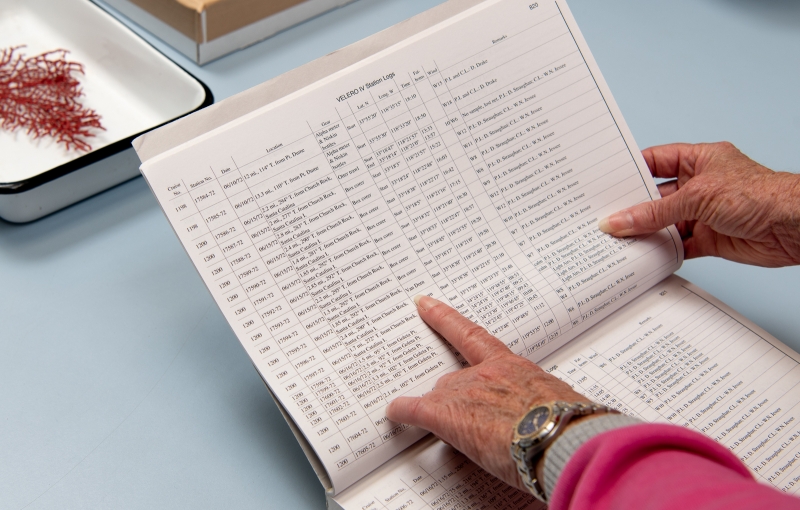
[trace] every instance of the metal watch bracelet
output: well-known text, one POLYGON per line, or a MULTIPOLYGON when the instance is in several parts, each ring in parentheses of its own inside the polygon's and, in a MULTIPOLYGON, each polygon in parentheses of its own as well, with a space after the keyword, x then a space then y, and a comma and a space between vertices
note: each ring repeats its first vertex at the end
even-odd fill
MULTIPOLYGON (((517 466, 518 471, 527 489, 540 501, 547 503, 547 495, 535 472, 537 462, 548 448, 555 440, 573 418, 602 413, 617 413, 619 412, 606 406, 592 403, 577 403, 554 402, 544 405, 552 408, 552 416, 558 418, 546 435, 527 447, 523 447, 515 439, 510 448, 511 455, 517 466)), ((520 423, 531 411, 543 405, 538 404, 529 408, 514 428, 515 432, 520 423)))

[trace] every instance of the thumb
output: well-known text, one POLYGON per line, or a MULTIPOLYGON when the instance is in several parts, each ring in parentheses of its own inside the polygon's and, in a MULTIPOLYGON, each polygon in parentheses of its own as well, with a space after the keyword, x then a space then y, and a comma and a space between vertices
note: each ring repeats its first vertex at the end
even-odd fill
POLYGON ((682 218, 680 201, 682 193, 679 191, 659 200, 646 202, 621 211, 599 221, 598 228, 603 232, 619 237, 626 237, 652 233, 691 218, 682 218))

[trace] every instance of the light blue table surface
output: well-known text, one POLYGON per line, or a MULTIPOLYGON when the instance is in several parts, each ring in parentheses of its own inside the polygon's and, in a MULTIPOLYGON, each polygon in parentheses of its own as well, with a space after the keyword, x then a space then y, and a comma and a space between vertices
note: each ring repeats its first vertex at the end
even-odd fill
MULTIPOLYGON (((142 179, 137 179, 37 222, 19 227, 0 222, 0 509, 324 508, 323 492, 311 468, 242 349, 216 307, 142 179)), ((571 0, 572 9, 640 146, 679 141, 731 140, 752 157, 774 169, 800 171, 800 3, 790 0, 571 0)), ((362 0, 200 68, 147 34, 143 36, 209 85, 218 101, 438 4, 441 0, 362 0)), ((722 299, 796 350, 800 350, 799 269, 766 270, 713 260, 688 261, 679 273, 722 299)))

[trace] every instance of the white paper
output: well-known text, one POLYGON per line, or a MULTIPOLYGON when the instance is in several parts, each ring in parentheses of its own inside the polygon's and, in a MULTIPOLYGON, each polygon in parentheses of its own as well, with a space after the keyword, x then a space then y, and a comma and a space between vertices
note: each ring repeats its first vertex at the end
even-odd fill
MULTIPOLYGON (((648 422, 672 423, 701 432, 727 447, 749 467, 759 481, 795 495, 800 492, 800 384, 800 366, 797 354, 712 296, 675 275, 662 282, 606 320, 541 362, 543 367, 591 399, 648 422)), ((417 509, 518 508, 522 505, 509 505, 503 495, 517 496, 508 486, 487 490, 493 478, 440 441, 432 439, 409 450, 335 498, 344 510, 370 508, 385 510, 400 508, 417 509)))
POLYGON ((678 234, 665 231, 645 238, 616 240, 596 230, 598 219, 617 210, 659 196, 650 174, 564 2, 558 2, 489 1, 303 90, 147 162, 142 170, 175 230, 247 352, 325 464, 338 492, 421 438, 425 432, 387 421, 383 409, 393 397, 428 392, 438 377, 466 363, 418 318, 411 297, 422 292, 446 301, 505 341, 514 352, 539 360, 674 271, 683 260, 678 234))
POLYGON ((647 421, 672 423, 701 432, 727 447, 753 471, 757 479, 790 493, 797 493, 800 488, 800 392, 800 367, 798 355, 736 312, 695 286, 677 277, 671 277, 604 322, 544 361, 542 367, 573 385, 575 389, 595 400, 647 421))
POLYGON ((463 455, 433 436, 429 437, 405 451, 335 498, 334 503, 345 510, 432 510, 489 509, 542 510, 547 508, 530 494, 513 488, 489 474, 463 455))

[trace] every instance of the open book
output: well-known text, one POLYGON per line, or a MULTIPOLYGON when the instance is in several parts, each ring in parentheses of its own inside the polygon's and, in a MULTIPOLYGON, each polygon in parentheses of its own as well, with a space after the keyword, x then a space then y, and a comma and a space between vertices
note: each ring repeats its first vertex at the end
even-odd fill
POLYGON ((682 243, 674 228, 636 239, 615 239, 596 230, 597 219, 628 206, 659 197, 654 181, 564 0, 454 0, 375 36, 137 140, 144 175, 194 264, 294 431, 326 489, 330 506, 348 509, 536 508, 533 497, 509 488, 424 431, 386 420, 385 407, 394 397, 429 392, 439 376, 467 365, 464 359, 419 319, 411 298, 423 292, 447 302, 503 340, 513 352, 532 359, 591 398, 645 420, 670 422, 704 432, 739 455, 761 480, 793 493, 800 485, 800 421, 796 420, 800 357, 718 301, 673 274, 683 262, 682 243))

